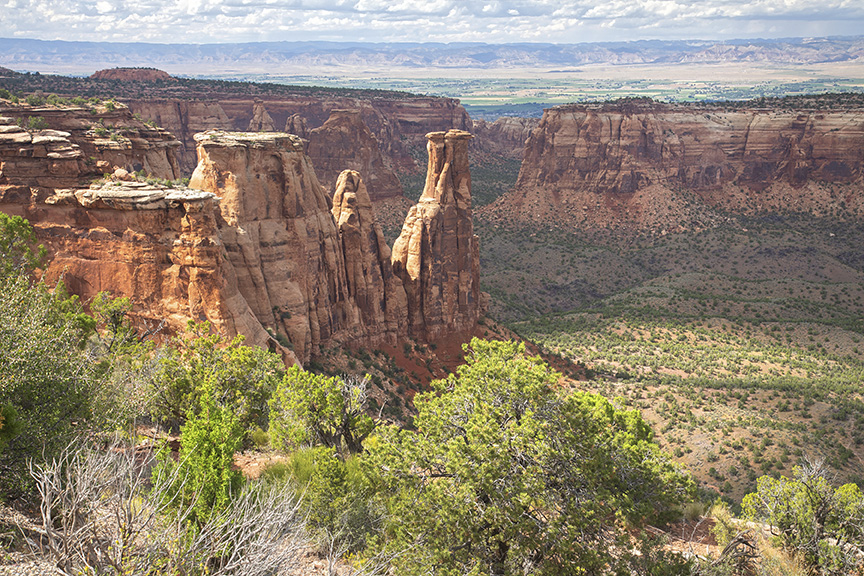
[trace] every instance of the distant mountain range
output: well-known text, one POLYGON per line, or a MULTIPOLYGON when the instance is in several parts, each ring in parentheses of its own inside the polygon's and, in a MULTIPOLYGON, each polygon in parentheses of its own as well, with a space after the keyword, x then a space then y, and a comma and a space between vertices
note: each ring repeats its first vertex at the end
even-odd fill
POLYGON ((594 64, 626 65, 630 64, 745 63, 812 64, 861 60, 864 55, 864 36, 825 38, 752 39, 725 41, 647 41, 563 44, 406 43, 269 42, 234 44, 165 44, 47 41, 28 39, 0 39, 0 65, 17 71, 46 72, 69 74, 89 74, 98 69, 113 67, 156 67, 174 74, 201 74, 241 70, 283 73, 311 69, 372 67, 376 68, 501 69, 520 67, 534 67, 551 70, 594 64))

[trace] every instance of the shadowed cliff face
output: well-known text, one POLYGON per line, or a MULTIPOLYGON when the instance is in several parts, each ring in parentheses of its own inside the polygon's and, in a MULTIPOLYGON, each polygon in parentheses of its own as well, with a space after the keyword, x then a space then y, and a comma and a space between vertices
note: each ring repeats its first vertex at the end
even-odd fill
POLYGON ((529 140, 516 189, 493 209, 516 218, 553 223, 583 223, 588 226, 675 226, 696 218, 697 206, 747 212, 787 210, 820 213, 837 208, 860 213, 863 204, 859 193, 864 161, 864 111, 785 111, 700 109, 655 105, 647 106, 569 106, 549 109, 529 140))
POLYGON ((474 120, 472 124, 472 131, 477 138, 476 143, 485 151, 494 153, 517 160, 522 160, 525 144, 527 140, 540 123, 540 119, 536 118, 502 117, 492 122, 481 120, 474 120))
POLYGON ((479 243, 473 232, 470 188, 471 184, 468 162, 468 144, 472 136, 465 131, 452 130, 427 134, 429 158, 425 188, 418 204, 409 211, 401 233, 393 247, 393 266, 396 273, 402 280, 408 297, 409 325, 412 334, 432 341, 446 334, 468 331, 475 326, 479 316, 479 243))
POLYGON ((349 294, 353 297, 361 312, 363 323, 372 333, 385 335, 388 342, 395 344, 397 337, 407 335, 407 300, 401 279, 394 274, 391 262, 391 251, 385 240, 380 226, 376 223, 373 206, 359 171, 345 170, 339 175, 333 200, 332 213, 339 231, 346 268, 349 294))
POLYGON ((348 169, 355 170, 361 175, 370 198, 380 199, 401 196, 403 191, 401 183, 380 150, 377 140, 364 123, 358 110, 333 110, 329 119, 320 127, 308 132, 308 153, 313 162, 317 174, 322 183, 328 191, 333 190, 337 179, 342 171, 348 169))

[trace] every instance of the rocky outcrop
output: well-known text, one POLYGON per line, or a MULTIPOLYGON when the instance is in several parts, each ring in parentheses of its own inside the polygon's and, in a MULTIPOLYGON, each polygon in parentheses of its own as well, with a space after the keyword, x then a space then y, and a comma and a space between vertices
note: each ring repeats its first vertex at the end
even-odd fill
POLYGON ((359 172, 348 170, 340 174, 331 206, 298 137, 285 133, 235 133, 211 132, 198 135, 200 161, 189 185, 214 193, 220 198, 220 236, 236 278, 238 290, 261 324, 276 334, 284 334, 302 362, 329 344, 343 342, 376 344, 410 336, 430 341, 474 329, 479 316, 478 245, 472 229, 467 147, 471 134, 460 131, 429 133, 429 174, 422 201, 409 213, 403 232, 391 253, 375 220, 373 206, 359 172))
POLYGON ((253 106, 253 114, 247 129, 251 132, 272 132, 276 130, 273 119, 267 111, 262 101, 256 101, 253 106))
MULTIPOLYGON (((455 99, 424 97, 343 97, 332 95, 293 95, 252 98, 230 93, 220 93, 214 87, 205 93, 189 93, 186 97, 181 93, 174 97, 124 98, 132 110, 146 119, 151 119, 175 135, 184 144, 177 154, 183 171, 189 174, 197 165, 195 134, 208 130, 248 130, 251 124, 257 132, 256 107, 265 109, 275 127, 285 126, 285 131, 306 138, 308 131, 322 126, 335 110, 359 110, 362 121, 375 138, 389 171, 419 172, 423 169, 414 159, 414 150, 424 145, 426 132, 452 128, 471 130, 471 122, 465 109, 455 99)), ((354 147, 329 153, 350 156, 354 147)), ((320 159, 313 156, 316 168, 320 159)))
MULTIPOLYGON (((79 169, 85 147, 102 154, 88 138, 90 128, 80 127, 81 141, 65 130, 25 130, 10 120, 0 121, 0 158, 4 182, 0 187, 0 211, 27 217, 50 252, 49 280, 60 279, 86 302, 101 290, 132 298, 137 318, 153 327, 164 322, 167 335, 182 330, 188 320, 206 320, 225 336, 244 335, 247 343, 281 351, 288 363, 308 361, 325 347, 340 344, 374 346, 410 336, 430 341, 470 330, 477 322, 477 242, 471 231, 470 184, 467 160, 468 132, 430 133, 430 173, 423 199, 405 223, 405 259, 387 247, 360 172, 347 170, 339 177, 332 202, 317 179, 302 139, 288 133, 210 131, 197 135, 200 160, 188 188, 174 188, 138 181, 127 169, 107 163, 99 154, 91 159, 94 166, 114 168, 113 179, 84 186, 79 169), (35 161, 30 172, 20 169, 17 156, 35 161)), ((167 145, 161 152, 170 153, 177 145, 167 145)))
POLYGON ((332 111, 329 119, 321 126, 308 133, 308 153, 312 160, 321 183, 329 190, 333 190, 337 179, 344 169, 351 169, 360 173, 370 197, 375 200, 401 196, 403 191, 399 180, 382 155, 376 139, 363 121, 359 110, 336 109, 332 111))
POLYGON ((221 238, 237 276, 238 288, 261 323, 287 336, 299 357, 304 360, 340 331, 359 337, 363 332, 358 308, 349 295, 344 259, 339 236, 324 189, 319 183, 300 139, 287 133, 233 133, 212 131, 197 135, 200 161, 190 181, 190 186, 213 192, 219 197, 222 220, 221 238))
POLYGON ((309 131, 308 124, 305 118, 298 114, 291 114, 286 121, 285 127, 284 131, 291 134, 294 134, 303 138, 307 138, 309 131))
POLYGON ((470 133, 458 129, 445 132, 427 133, 429 158, 425 188, 419 202, 408 213, 401 234, 394 244, 392 258, 394 271, 402 280, 408 298, 409 330, 411 334, 429 340, 435 340, 446 334, 463 332, 473 329, 479 317, 479 252, 478 239, 473 233, 471 198, 471 182, 468 161, 468 143, 472 137, 470 133))
POLYGON ((474 120, 472 131, 477 138, 477 142, 484 151, 495 153, 512 159, 521 160, 527 140, 540 123, 540 118, 501 117, 491 123, 484 120, 474 120))
POLYGON ((407 302, 404 288, 401 281, 393 272, 391 261, 391 252, 380 227, 376 222, 372 202, 359 172, 345 169, 339 176, 333 200, 332 213, 339 231, 347 274, 348 292, 359 308, 366 331, 373 335, 384 335, 392 344, 398 336, 407 334, 407 302))
POLYGON ((149 126, 132 116, 127 108, 120 106, 113 110, 100 107, 62 109, 53 107, 10 106, 0 108, 0 188, 17 187, 22 191, 46 194, 49 189, 84 187, 92 180, 120 168, 133 172, 143 171, 156 178, 174 180, 181 176, 175 153, 180 144, 172 135, 162 129, 149 126))
POLYGON ((861 215, 864 199, 859 192, 864 172, 864 111, 774 110, 700 108, 654 104, 641 104, 564 106, 548 110, 529 140, 516 188, 488 211, 501 218, 593 227, 626 226, 673 227, 698 225, 706 210, 720 209, 746 212, 793 211, 829 214, 838 211, 861 215))
MULTIPOLYGON (((233 272, 226 261, 217 225, 217 199, 213 194, 197 190, 175 189, 135 182, 116 182, 77 190, 59 190, 43 201, 11 202, 7 199, 0 200, 0 211, 23 216, 31 220, 40 242, 48 248, 49 256, 46 278, 50 283, 62 278, 67 288, 86 302, 101 291, 132 298, 134 316, 152 328, 163 324, 163 334, 182 332, 190 319, 208 321, 223 334, 245 334, 248 343, 273 348, 279 348, 264 330, 237 290, 233 272)), ((284 350, 289 362, 292 355, 284 350)))
POLYGON ((89 77, 92 79, 99 80, 134 81, 144 81, 148 82, 159 81, 172 81, 175 79, 164 71, 153 68, 114 68, 97 71, 89 77))

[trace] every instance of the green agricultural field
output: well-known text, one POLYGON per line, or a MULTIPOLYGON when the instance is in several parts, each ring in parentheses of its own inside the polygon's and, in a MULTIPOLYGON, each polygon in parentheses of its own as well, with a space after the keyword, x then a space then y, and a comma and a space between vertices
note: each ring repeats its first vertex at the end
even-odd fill
POLYGON ((625 97, 650 97, 658 101, 679 102, 697 102, 717 100, 749 100, 755 98, 831 92, 861 91, 864 86, 864 76, 859 69, 844 63, 825 63, 818 66, 774 65, 751 65, 743 68, 736 64, 688 65, 588 65, 557 70, 526 68, 478 70, 454 68, 445 72, 440 69, 354 70, 345 69, 331 70, 326 74, 301 76, 260 74, 232 75, 226 79, 310 86, 395 90, 428 95, 458 98, 473 117, 494 119, 501 115, 540 117, 543 108, 573 102, 605 101, 625 97))

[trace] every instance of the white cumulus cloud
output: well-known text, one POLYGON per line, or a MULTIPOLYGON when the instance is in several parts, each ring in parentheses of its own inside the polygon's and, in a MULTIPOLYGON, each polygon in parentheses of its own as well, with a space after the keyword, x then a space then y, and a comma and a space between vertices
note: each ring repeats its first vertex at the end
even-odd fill
POLYGON ((857 0, 428 0, 421 2, 414 0, 142 0, 130 3, 123 0, 0 0, 0 37, 26 37, 49 40, 134 41, 201 43, 291 40, 374 41, 474 41, 499 42, 537 41, 554 42, 633 40, 643 38, 676 39, 720 39, 753 36, 790 36, 859 35, 864 28, 864 2, 857 0))

